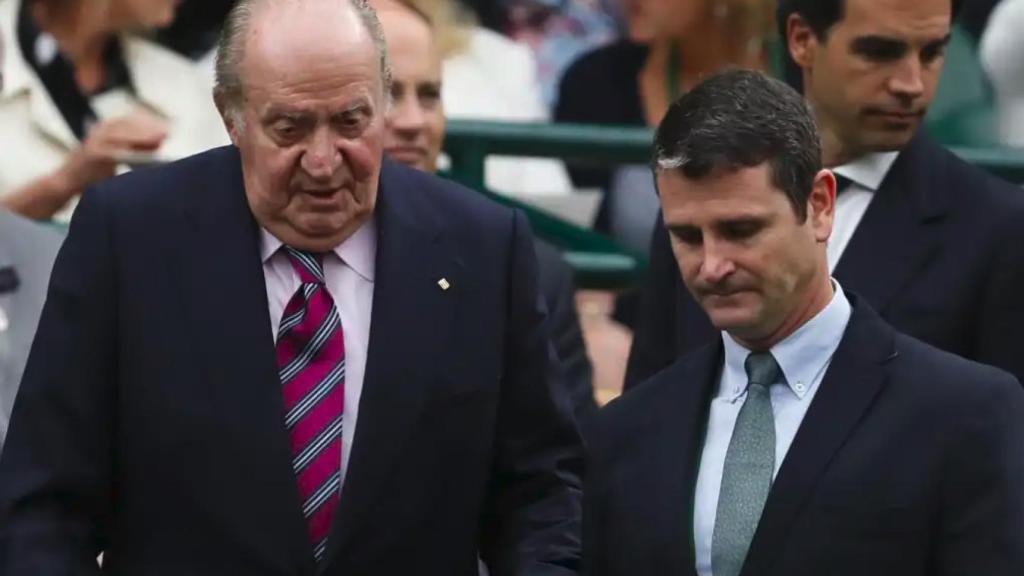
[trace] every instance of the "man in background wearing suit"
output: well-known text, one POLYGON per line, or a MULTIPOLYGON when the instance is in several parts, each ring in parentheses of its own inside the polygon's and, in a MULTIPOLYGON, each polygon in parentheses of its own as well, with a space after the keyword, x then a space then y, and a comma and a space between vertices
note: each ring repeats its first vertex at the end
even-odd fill
POLYGON ((841 576, 1021 575, 1024 571, 1024 393, 1011 374, 957 357, 893 330, 866 302, 829 277, 827 244, 833 234, 836 184, 831 172, 821 169, 820 146, 813 119, 798 94, 782 83, 752 71, 732 71, 710 78, 671 107, 656 133, 654 166, 666 226, 683 281, 721 335, 604 408, 595 425, 584 499, 584 572, 592 575, 841 576))
POLYGON ((284 575, 477 574, 478 553, 493 575, 574 575, 578 566, 581 447, 566 397, 550 374, 553 358, 538 293, 532 238, 523 216, 435 177, 381 160, 389 75, 384 41, 376 16, 362 0, 242 0, 232 12, 220 43, 216 100, 235 145, 113 180, 85 193, 58 261, 0 465, 0 574, 97 574, 96 554, 103 551, 103 575, 284 575))
MULTIPOLYGON (((435 172, 445 133, 446 122, 442 93, 441 57, 436 45, 433 26, 427 17, 402 0, 371 0, 370 4, 378 14, 387 42, 392 75, 392 102, 387 114, 384 152, 393 160, 427 172, 435 172)), ((582 430, 597 410, 592 383, 592 371, 576 310, 573 271, 557 249, 539 238, 534 244, 538 263, 538 285, 547 307, 549 330, 562 373, 562 380, 569 395, 578 424, 582 430)))
MULTIPOLYGON (((835 229, 828 247, 829 268, 846 289, 857 292, 895 328, 950 352, 1007 370, 1024 380, 1024 233, 1024 192, 969 165, 933 143, 919 126, 939 80, 954 5, 950 0, 781 0, 779 14, 781 34, 800 73, 796 79, 814 111, 823 142, 823 161, 839 179, 835 229)), ((716 331, 684 288, 674 264, 666 230, 659 225, 653 237, 651 263, 627 370, 626 388, 653 375, 685 353, 715 339, 716 331)))
MULTIPOLYGON (((52 265, 61 241, 59 234, 0 208, 0 448, 6 436, 10 415, 46 294, 46 287, 52 265)), ((0 62, 3 62, 3 39, 0 35, 0 62)), ((3 77, 0 73, 0 92, 3 85, 3 77)))

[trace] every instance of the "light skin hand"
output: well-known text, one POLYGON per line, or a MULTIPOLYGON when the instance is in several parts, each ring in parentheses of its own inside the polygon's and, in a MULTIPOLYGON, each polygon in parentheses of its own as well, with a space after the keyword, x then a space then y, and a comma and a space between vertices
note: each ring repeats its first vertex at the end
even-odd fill
POLYGON ((120 157, 128 153, 153 152, 161 145, 167 135, 167 125, 165 121, 151 114, 143 112, 136 112, 128 115, 100 122, 89 133, 82 145, 68 159, 60 170, 69 188, 70 197, 82 191, 86 187, 100 180, 111 177, 120 157))
POLYGON ((37 180, 14 192, 4 199, 4 203, 8 208, 29 218, 49 219, 71 199, 85 190, 88 186, 113 176, 117 165, 127 155, 152 152, 158 149, 167 137, 167 122, 142 110, 127 115, 99 122, 91 129, 82 145, 70 154, 61 167, 54 172, 37 180))

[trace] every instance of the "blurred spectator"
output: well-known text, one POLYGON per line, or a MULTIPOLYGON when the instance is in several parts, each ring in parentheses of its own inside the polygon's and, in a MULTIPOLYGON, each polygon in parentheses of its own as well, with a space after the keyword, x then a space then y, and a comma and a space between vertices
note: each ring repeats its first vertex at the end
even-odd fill
POLYGON ((998 109, 998 120, 997 124, 1000 128, 1000 138, 1003 143, 1024 148, 1024 32, 1024 0, 1004 0, 994 11, 982 39, 980 50, 982 62, 995 90, 998 109))
POLYGON ((617 0, 506 0, 508 19, 506 27, 501 30, 518 42, 528 45, 532 48, 538 65, 538 80, 541 84, 545 104, 552 109, 557 99, 559 81, 569 65, 585 53, 614 41, 620 35, 617 0))
MULTIPOLYGON (((555 115, 556 121, 573 123, 648 126, 657 125, 671 101, 706 75, 729 66, 763 69, 767 64, 767 41, 772 37, 773 7, 770 0, 622 0, 628 28, 627 38, 589 53, 571 65, 562 80, 555 115)), ((625 168, 616 173, 605 168, 581 168, 571 171, 576 186, 604 188, 608 193, 599 216, 597 229, 609 232, 640 252, 646 252, 657 209, 657 201, 647 167, 625 168)))
MULTIPOLYGON (((391 159, 424 171, 435 172, 445 130, 445 121, 440 52, 434 40, 429 20, 414 4, 395 0, 374 0, 370 3, 378 13, 387 41, 392 74, 392 105, 388 114, 384 151, 391 159)), ((539 239, 535 244, 538 260, 540 289, 549 310, 549 330, 560 361, 563 376, 578 421, 582 427, 596 409, 592 385, 592 371, 587 356, 575 307, 573 273, 557 249, 539 239)))
MULTIPOLYGON (((535 60, 529 48, 473 23, 473 15, 459 11, 453 0, 415 0, 416 5, 431 18, 437 30, 443 57, 443 98, 448 119, 484 120, 507 122, 546 122, 550 118, 542 98, 535 60)), ((485 177, 488 188, 513 196, 568 193, 573 187, 562 162, 554 159, 529 159, 505 157, 493 157, 486 160, 485 177)))
POLYGON ((1 67, 7 83, 0 95, 0 129, 9 145, 0 159, 0 196, 10 209, 33 218, 68 218, 78 195, 88 186, 125 168, 173 160, 229 141, 207 91, 203 91, 201 79, 187 60, 130 32, 160 28, 173 22, 177 0, 8 0, 0 3, 0 33, 13 40, 1 67))
MULTIPOLYGON (((56 232, 26 220, 0 208, 0 448, 6 435, 11 412, 45 298, 48 278, 61 238, 56 232)), ((0 62, 4 52, 4 37, 0 33, 0 62)), ((5 80, 0 75, 0 90, 5 80)))

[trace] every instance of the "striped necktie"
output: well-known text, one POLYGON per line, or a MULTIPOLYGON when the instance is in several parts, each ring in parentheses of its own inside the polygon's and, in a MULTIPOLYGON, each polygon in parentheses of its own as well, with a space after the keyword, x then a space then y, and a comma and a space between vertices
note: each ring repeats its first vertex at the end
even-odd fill
POLYGON ((293 464, 313 552, 318 563, 324 558, 328 535, 339 499, 342 449, 342 421, 344 405, 345 354, 343 334, 339 313, 324 283, 322 256, 284 247, 289 261, 301 280, 301 285, 284 310, 277 337, 276 354, 293 459, 293 464))

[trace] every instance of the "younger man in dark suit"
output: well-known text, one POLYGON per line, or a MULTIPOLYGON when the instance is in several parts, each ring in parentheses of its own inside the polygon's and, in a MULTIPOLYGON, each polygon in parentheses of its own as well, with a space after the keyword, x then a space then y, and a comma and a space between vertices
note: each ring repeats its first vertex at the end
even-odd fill
MULTIPOLYGON (((779 30, 798 73, 793 86, 802 89, 813 110, 821 136, 824 163, 840 180, 833 233, 827 251, 829 268, 845 288, 855 291, 895 328, 949 352, 1004 369, 1024 380, 1024 297, 1024 192, 967 164, 931 141, 919 127, 940 79, 955 1, 947 0, 779 0, 779 30)), ((682 355, 713 340, 717 332, 686 291, 674 266, 666 229, 657 227, 652 243, 650 271, 642 299, 626 379, 627 388, 657 373, 682 355)))
POLYGON ((826 246, 833 232, 836 187, 833 173, 821 169, 819 140, 810 114, 796 92, 755 72, 733 71, 710 78, 671 107, 657 132, 654 166, 666 226, 678 268, 689 290, 721 335, 607 407, 598 418, 584 499, 584 565, 591 575, 835 576, 1016 575, 1024 573, 1024 394, 1012 375, 947 354, 892 329, 866 303, 830 278, 826 246))

